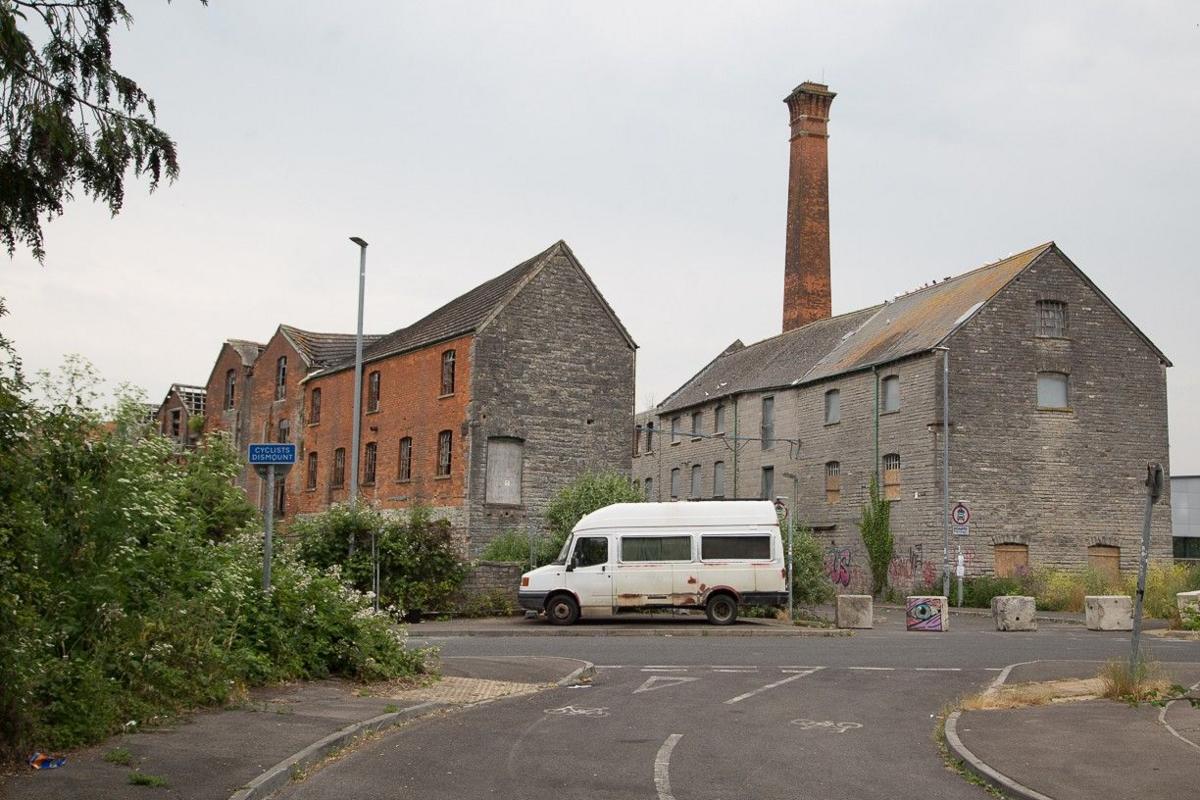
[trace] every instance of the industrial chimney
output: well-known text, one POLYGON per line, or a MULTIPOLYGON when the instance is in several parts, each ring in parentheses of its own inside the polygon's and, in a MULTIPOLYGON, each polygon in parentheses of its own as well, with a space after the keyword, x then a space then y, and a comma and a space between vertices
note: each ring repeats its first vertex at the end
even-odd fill
POLYGON ((816 320, 831 317, 827 126, 830 106, 835 96, 824 84, 804 82, 784 100, 789 109, 791 134, 786 233, 783 331, 787 332, 816 320))

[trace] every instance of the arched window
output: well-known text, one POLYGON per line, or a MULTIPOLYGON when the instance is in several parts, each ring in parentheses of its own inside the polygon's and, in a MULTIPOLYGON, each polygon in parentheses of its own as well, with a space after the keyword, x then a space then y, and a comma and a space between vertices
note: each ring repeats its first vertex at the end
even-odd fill
POLYGON ((286 393, 287 356, 280 356, 277 360, 276 375, 275 398, 277 400, 285 399, 286 393))
POLYGON ((234 408, 235 402, 236 378, 236 369, 229 369, 226 374, 225 385, 225 395, 224 408, 228 410, 234 408))
POLYGON ((443 352, 441 360, 441 381, 440 394, 443 396, 455 393, 455 378, 456 356, 455 350, 451 349, 443 352))
POLYGON ((449 429, 439 432, 438 441, 438 452, 437 477, 448 477, 451 473, 452 449, 452 433, 449 429))
POLYGON ((379 411, 380 407, 381 376, 379 371, 372 371, 368 377, 368 393, 367 408, 368 412, 374 412, 379 411))
POLYGON ((403 481, 409 481, 412 477, 412 437, 403 437, 399 443, 398 472, 398 480, 403 481))
POLYGON ((377 444, 374 442, 370 442, 365 445, 363 472, 363 485, 374 485, 376 478, 377 452, 377 444))
POLYGON ((836 389, 831 389, 826 392, 824 396, 824 414, 825 424, 834 424, 840 422, 840 391, 836 389))
POLYGON ((320 388, 314 388, 311 393, 310 414, 310 424, 316 424, 320 422, 321 410, 321 401, 322 393, 320 388))
POLYGON ((318 456, 317 451, 309 451, 307 458, 306 488, 311 489, 315 489, 317 484, 318 456))
POLYGON ((331 486, 335 488, 340 488, 344 486, 345 480, 345 448, 337 448, 334 453, 331 477, 331 486))

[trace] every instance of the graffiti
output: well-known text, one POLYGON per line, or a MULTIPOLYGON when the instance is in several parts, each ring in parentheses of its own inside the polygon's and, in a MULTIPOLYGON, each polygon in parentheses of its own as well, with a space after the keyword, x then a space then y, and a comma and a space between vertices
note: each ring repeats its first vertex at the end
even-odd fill
POLYGON ((906 630, 927 631, 944 631, 943 616, 946 611, 943 607, 943 599, 939 597, 912 597, 907 599, 906 606, 906 630))
POLYGON ((790 722, 791 725, 795 725, 799 727, 803 730, 817 730, 842 734, 850 730, 859 729, 863 727, 862 723, 850 722, 818 721, 807 719, 795 719, 790 722))
POLYGON ((826 550, 824 561, 824 569, 827 576, 832 583, 844 587, 849 587, 851 580, 851 568, 852 552, 849 547, 833 547, 826 550))
POLYGON ((570 705, 559 708, 551 709, 546 709, 544 713, 550 715, 576 716, 593 717, 604 717, 609 715, 608 707, 590 708, 580 708, 570 705))

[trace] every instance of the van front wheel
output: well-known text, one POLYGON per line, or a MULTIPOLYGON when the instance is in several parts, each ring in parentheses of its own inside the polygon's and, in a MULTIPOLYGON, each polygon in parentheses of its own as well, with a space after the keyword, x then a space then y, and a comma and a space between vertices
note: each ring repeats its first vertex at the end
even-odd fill
POLYGON ((738 609, 736 599, 726 594, 718 594, 710 598, 706 606, 706 613, 709 623, 716 625, 730 625, 736 621, 738 609))
POLYGON ((570 625, 575 623, 579 617, 579 607, 571 596, 564 594, 560 594, 553 597, 548 601, 545 609, 547 618, 553 625, 570 625))

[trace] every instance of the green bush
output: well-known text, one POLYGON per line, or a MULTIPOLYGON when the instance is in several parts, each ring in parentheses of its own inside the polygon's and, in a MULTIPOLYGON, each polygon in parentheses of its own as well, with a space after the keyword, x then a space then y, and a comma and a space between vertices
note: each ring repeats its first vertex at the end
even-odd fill
MULTIPOLYGON (((1200 589, 1200 566, 1169 563, 1153 563, 1148 567, 1144 598, 1144 613, 1151 617, 1168 620, 1172 628, 1182 627, 1183 623, 1178 607, 1176 594, 1200 589)), ((1136 594, 1137 580, 1137 571, 1125 575, 1123 592, 1132 595, 1136 594)))
POLYGON ((434 518, 428 507, 418 506, 399 516, 385 516, 364 502, 353 507, 347 504, 335 505, 328 511, 299 519, 292 523, 289 533, 297 539, 300 557, 306 562, 321 569, 338 568, 346 581, 361 592, 369 592, 373 586, 371 536, 375 533, 380 573, 380 605, 397 605, 406 610, 442 610, 448 608, 450 598, 463 579, 465 570, 455 551, 449 521, 434 518))
POLYGON ((863 507, 859 525, 862 538, 865 546, 872 575, 872 593, 879 596, 887 586, 888 570, 894 547, 894 541, 890 526, 891 503, 880 495, 878 480, 873 475, 870 482, 868 503, 863 507))
POLYGON ((282 547, 274 563, 272 592, 261 591, 261 537, 248 526, 257 516, 232 481, 241 467, 225 441, 210 436, 197 451, 177 454, 169 440, 148 431, 134 397, 124 397, 111 423, 94 408, 94 378, 82 362, 70 361, 62 378, 40 387, 45 400, 34 403, 14 351, 0 338, 0 605, 0 626, 6 639, 0 650, 0 758, 12 758, 36 749, 73 747, 206 703, 223 701, 242 687, 272 681, 337 674, 363 679, 389 678, 422 670, 422 652, 408 651, 387 617, 370 613, 368 598, 343 586, 337 576, 306 565, 282 547))
POLYGON ((826 575, 823 564, 823 549, 821 544, 807 527, 797 529, 793 537, 793 558, 792 567, 793 601, 796 606, 814 606, 829 602, 833 599, 834 593, 833 587, 826 575))
POLYGON ((528 532, 517 529, 508 529, 496 536, 483 550, 480 555, 482 560, 499 561, 523 564, 531 568, 549 563, 556 557, 561 547, 561 541, 556 547, 552 538, 540 534, 535 536, 532 549, 533 559, 532 564, 530 558, 531 551, 528 532))
POLYGON ((470 618, 514 616, 519 613, 511 591, 497 589, 481 594, 470 596, 458 609, 460 615, 470 618))
POLYGON ((632 485, 627 477, 615 472, 590 472, 584 474, 560 490, 552 500, 547 509, 546 516, 550 531, 549 549, 553 554, 549 560, 556 556, 572 530, 582 517, 591 512, 615 503, 644 501, 643 493, 632 485))

